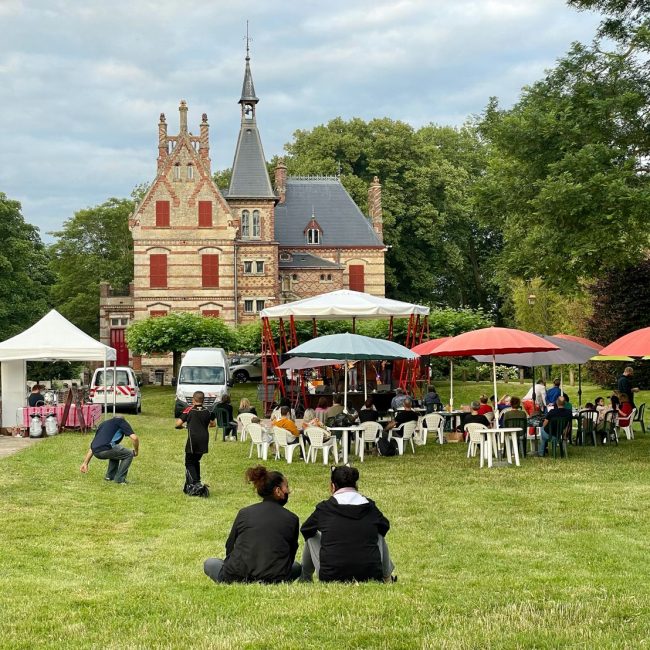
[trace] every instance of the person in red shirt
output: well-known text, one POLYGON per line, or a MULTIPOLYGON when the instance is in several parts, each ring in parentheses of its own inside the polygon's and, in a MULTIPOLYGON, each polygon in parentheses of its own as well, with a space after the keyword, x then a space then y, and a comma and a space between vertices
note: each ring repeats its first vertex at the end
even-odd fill
POLYGON ((619 427, 624 427, 630 425, 630 416, 634 408, 629 399, 628 395, 624 393, 620 393, 620 403, 618 409, 618 421, 617 423, 619 427))
POLYGON ((480 403, 478 411, 478 415, 483 415, 493 412, 493 408, 488 404, 488 397, 485 395, 481 395, 479 399, 479 403, 480 403))

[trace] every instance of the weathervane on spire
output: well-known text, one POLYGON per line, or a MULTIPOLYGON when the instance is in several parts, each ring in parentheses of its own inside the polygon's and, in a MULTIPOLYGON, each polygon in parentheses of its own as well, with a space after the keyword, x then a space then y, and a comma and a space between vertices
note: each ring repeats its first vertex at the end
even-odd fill
POLYGON ((253 39, 249 36, 249 22, 247 19, 246 24, 246 35, 244 38, 246 45, 246 60, 250 60, 249 51, 249 46, 253 39))

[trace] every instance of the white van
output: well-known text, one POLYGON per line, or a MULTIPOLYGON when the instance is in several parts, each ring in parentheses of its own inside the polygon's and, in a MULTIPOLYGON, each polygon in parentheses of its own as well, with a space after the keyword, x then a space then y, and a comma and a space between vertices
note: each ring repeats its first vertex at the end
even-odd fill
POLYGON ((123 410, 136 414, 141 412, 141 394, 140 385, 133 369, 129 367, 106 368, 106 381, 104 377, 104 367, 95 370, 90 387, 90 403, 103 405, 105 398, 109 411, 112 407, 114 394, 115 398, 116 410, 123 410), (116 381, 116 388, 114 393, 113 386, 114 376, 116 381))
POLYGON ((205 394, 204 405, 210 409, 226 393, 231 382, 227 356, 223 348, 192 348, 186 352, 182 360, 177 381, 176 392, 175 417, 179 417, 183 410, 192 403, 192 396, 195 391, 201 391, 205 394))

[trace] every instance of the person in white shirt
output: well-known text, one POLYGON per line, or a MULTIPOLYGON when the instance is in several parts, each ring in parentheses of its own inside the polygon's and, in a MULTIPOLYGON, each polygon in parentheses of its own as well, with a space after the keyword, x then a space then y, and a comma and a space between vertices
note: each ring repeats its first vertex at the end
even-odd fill
MULTIPOLYGON (((546 387, 544 379, 539 379, 534 387, 535 399, 535 409, 543 413, 546 408, 546 387)), ((531 387, 522 400, 533 400, 533 387, 531 387)))

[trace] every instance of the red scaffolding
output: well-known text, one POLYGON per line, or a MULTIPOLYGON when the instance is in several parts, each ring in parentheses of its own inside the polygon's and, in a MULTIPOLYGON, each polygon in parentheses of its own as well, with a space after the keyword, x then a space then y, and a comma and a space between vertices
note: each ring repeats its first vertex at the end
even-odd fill
MULTIPOLYGON (((393 322, 395 318, 408 318, 406 346, 410 348, 422 341, 424 336, 428 334, 428 307, 412 304, 348 290, 341 290, 265 309, 261 312, 263 393, 262 400, 265 413, 270 414, 272 404, 284 396, 296 404, 307 402, 307 388, 302 373, 298 373, 298 380, 295 385, 292 378, 289 382, 280 367, 283 355, 298 344, 296 321, 312 320, 312 337, 318 336, 317 320, 351 320, 353 333, 358 319, 389 320, 389 340, 393 335, 393 322), (271 321, 278 321, 278 335, 274 336, 271 321)), ((418 361, 411 363, 400 363, 395 381, 402 388, 415 390, 419 367, 418 361)))

